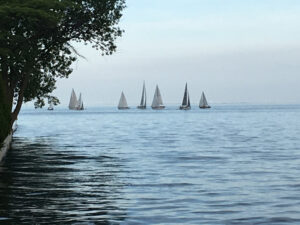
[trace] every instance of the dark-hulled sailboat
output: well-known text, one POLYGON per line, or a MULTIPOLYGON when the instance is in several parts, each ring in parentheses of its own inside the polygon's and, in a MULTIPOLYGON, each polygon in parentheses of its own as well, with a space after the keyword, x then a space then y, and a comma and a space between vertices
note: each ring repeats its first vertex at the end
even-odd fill
POLYGON ((137 108, 142 109, 146 109, 146 92, 145 83, 144 81, 143 86, 142 95, 140 104, 141 105, 137 106, 137 108))
POLYGON ((191 109, 190 102, 189 94, 187 88, 187 84, 186 82, 185 89, 183 98, 182 105, 178 108, 181 110, 187 110, 191 109))

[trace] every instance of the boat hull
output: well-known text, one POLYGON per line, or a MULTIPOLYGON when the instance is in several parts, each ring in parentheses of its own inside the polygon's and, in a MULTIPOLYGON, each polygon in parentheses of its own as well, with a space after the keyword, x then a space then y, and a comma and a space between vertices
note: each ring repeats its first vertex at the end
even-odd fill
POLYGON ((146 109, 146 106, 137 106, 138 109, 146 109))
POLYGON ((210 106, 199 106, 199 108, 204 109, 208 109, 212 107, 210 106))
POLYGON ((192 108, 189 106, 180 106, 179 109, 182 110, 190 110, 192 108))
POLYGON ((165 108, 165 106, 155 106, 157 107, 152 107, 152 109, 156 110, 160 110, 165 108))
POLYGON ((118 107, 119 110, 124 110, 129 109, 129 107, 118 107))
POLYGON ((83 108, 69 108, 69 110, 81 111, 85 109, 83 108))

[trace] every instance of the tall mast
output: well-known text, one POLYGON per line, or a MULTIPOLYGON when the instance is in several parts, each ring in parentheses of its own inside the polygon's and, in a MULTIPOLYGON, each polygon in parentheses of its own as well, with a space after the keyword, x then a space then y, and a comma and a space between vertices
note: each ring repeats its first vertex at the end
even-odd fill
POLYGON ((144 105, 143 105, 146 109, 146 93, 145 82, 143 83, 144 97, 144 105))

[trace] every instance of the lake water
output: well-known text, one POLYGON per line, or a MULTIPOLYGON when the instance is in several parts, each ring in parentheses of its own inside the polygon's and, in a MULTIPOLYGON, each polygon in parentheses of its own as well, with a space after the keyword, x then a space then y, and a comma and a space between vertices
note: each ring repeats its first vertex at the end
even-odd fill
POLYGON ((89 109, 84 111, 53 110, 23 110, 18 121, 19 128, 15 134, 11 150, 0 168, 0 224, 300 224, 300 105, 219 105, 207 110, 201 110, 196 107, 189 111, 180 111, 173 107, 160 111, 131 109, 123 112, 111 107, 89 109))

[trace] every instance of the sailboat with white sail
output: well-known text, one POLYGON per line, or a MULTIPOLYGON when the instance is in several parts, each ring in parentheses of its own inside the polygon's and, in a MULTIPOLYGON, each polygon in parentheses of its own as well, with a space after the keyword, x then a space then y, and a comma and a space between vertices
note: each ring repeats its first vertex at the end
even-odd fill
POLYGON ((191 109, 190 102, 189 94, 187 88, 187 84, 186 82, 185 89, 183 99, 182 104, 179 109, 183 110, 187 110, 191 109))
POLYGON ((211 108, 211 106, 209 106, 205 96, 204 92, 202 92, 201 99, 200 98, 199 108, 204 109, 211 108))
POLYGON ((145 83, 144 81, 143 86, 142 95, 140 104, 141 105, 137 106, 137 108, 142 109, 146 109, 146 92, 145 83))
POLYGON ((69 104, 69 109, 72 110, 84 110, 83 102, 82 97, 80 92, 80 95, 78 100, 75 92, 73 88, 72 90, 69 104))
POLYGON ((81 93, 80 93, 78 101, 77 110, 84 110, 83 102, 81 93))
POLYGON ((75 91, 74 90, 73 88, 71 94, 71 95, 69 103, 69 109, 72 110, 76 110, 76 108, 78 104, 78 103, 75 91))
POLYGON ((48 109, 46 110, 54 110, 53 104, 52 101, 49 105, 48 109))
POLYGON ((153 100, 152 105, 151 104, 152 109, 163 109, 166 107, 163 104, 163 103, 160 91, 158 87, 158 85, 156 85, 155 93, 154 96, 153 100))
POLYGON ((122 91, 118 106, 118 109, 129 109, 127 102, 127 101, 123 92, 122 91))

